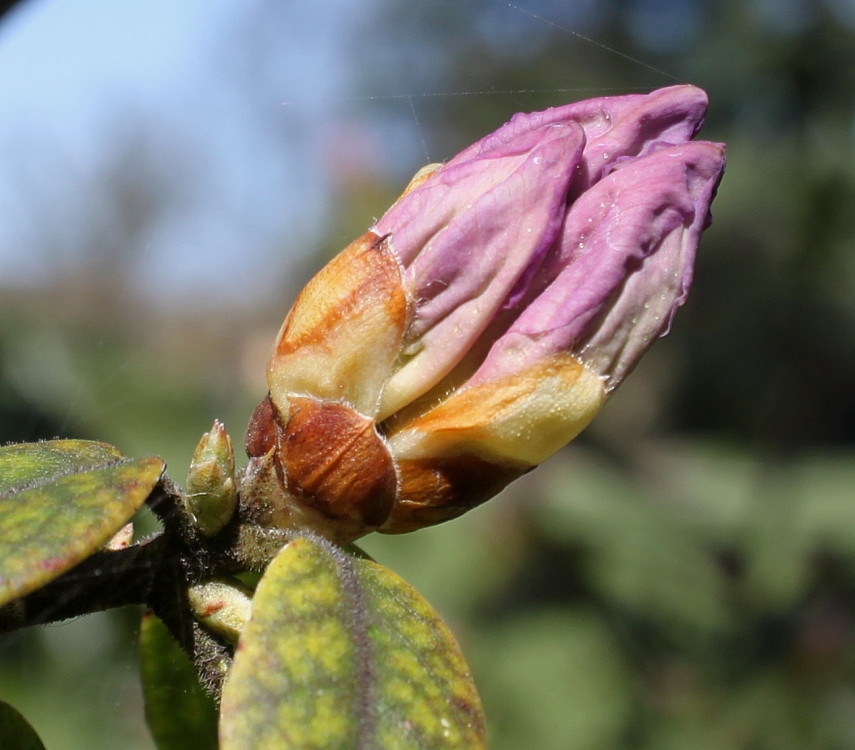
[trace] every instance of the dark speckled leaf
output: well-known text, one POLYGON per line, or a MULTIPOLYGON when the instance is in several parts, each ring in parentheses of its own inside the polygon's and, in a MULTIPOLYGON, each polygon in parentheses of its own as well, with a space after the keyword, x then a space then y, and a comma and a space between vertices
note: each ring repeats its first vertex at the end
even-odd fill
POLYGON ((0 750, 45 750, 44 746, 35 730, 17 710, 5 702, 0 701, 0 750))
POLYGON ((212 698, 205 693, 198 680, 194 666, 169 633, 165 625, 154 615, 146 614, 142 621, 140 633, 140 668, 144 699, 146 720, 158 750, 217 750, 217 709, 212 698))
POLYGON ((81 441, 50 441, 0 447, 0 605, 33 591, 69 569, 102 547, 144 502, 163 472, 164 462, 156 457, 124 462, 116 449, 104 444, 81 441))
POLYGON ((382 566, 368 560, 354 558, 324 542, 305 538, 288 543, 263 576, 255 594, 252 617, 242 635, 232 670, 224 687, 220 735, 222 750, 252 750, 256 748, 369 750, 462 748, 474 750, 485 747, 483 714, 475 686, 455 639, 434 610, 411 586, 382 566))

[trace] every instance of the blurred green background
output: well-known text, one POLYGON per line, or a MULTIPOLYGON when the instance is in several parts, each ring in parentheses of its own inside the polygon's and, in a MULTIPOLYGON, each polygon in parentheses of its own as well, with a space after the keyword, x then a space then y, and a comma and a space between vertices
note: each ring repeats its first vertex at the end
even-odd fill
MULTIPOLYGON (((482 508, 444 526, 401 537, 365 539, 365 549, 415 585, 446 617, 468 656, 484 699, 493 749, 825 750, 855 748, 855 244, 855 2, 851 0, 465 0, 322 0, 314 3, 212 2, 174 34, 191 61, 103 99, 70 141, 59 127, 40 127, 39 109, 0 135, 6 212, 0 226, 0 280, 0 442, 67 436, 106 439, 131 456, 162 455, 180 482, 196 441, 217 416, 239 444, 250 410, 263 395, 265 353, 297 289, 321 263, 372 223, 422 163, 443 159, 519 112, 596 95, 642 91, 688 81, 707 89, 712 103, 703 137, 728 143, 729 165, 699 257, 693 293, 668 338, 657 344, 583 437, 482 508)), ((0 697, 20 707, 52 748, 148 748, 134 666, 135 611, 127 611, 11 636, 0 643, 0 697)), ((0 19, 0 54, 42 18, 103 22, 97 33, 135 40, 119 3, 28 0, 0 19)), ((61 47, 54 62, 58 77, 74 64, 74 52, 61 47)), ((154 3, 152 24, 169 27, 168 9, 154 3)), ((99 65, 122 67, 121 43, 99 65)))

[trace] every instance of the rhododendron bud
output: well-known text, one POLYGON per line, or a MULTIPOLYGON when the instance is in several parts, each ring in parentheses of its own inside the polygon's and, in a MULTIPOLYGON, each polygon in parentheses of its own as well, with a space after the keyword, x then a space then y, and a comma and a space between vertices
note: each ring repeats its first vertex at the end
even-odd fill
POLYGON ((268 369, 269 394, 250 422, 247 445, 251 460, 246 480, 261 500, 263 521, 283 526, 308 526, 341 542, 375 529, 395 533, 447 520, 478 504, 559 449, 586 426, 654 339, 666 332, 690 285, 695 252, 724 163, 723 145, 691 141, 707 110, 705 93, 691 86, 675 86, 644 95, 600 98, 516 117, 445 164, 424 168, 386 214, 307 284, 281 328, 268 369))
POLYGON ((185 506, 191 517, 194 524, 204 536, 212 536, 219 532, 231 519, 237 506, 237 493, 234 474, 234 454, 231 441, 220 421, 215 421, 209 433, 204 433, 194 452, 188 472, 185 487, 185 506))

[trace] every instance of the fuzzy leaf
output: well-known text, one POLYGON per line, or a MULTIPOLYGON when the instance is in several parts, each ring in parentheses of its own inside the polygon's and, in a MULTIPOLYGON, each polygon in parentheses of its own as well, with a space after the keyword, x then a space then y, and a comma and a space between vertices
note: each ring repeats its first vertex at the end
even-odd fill
POLYGON ((166 464, 157 457, 124 462, 116 450, 103 444, 80 441, 52 441, 43 443, 13 445, 0 448, 0 605, 33 591, 71 568, 102 547, 142 504, 159 480, 166 464))
POLYGON ((30 486, 34 486, 48 483, 52 480, 68 474, 81 472, 121 461, 124 457, 115 447, 105 443, 79 440, 54 440, 35 443, 12 444, 0 447, 0 496, 30 486))
POLYGON ((5 750, 45 750, 44 745, 35 730, 17 710, 5 702, 0 701, 0 749, 5 750))
POLYGON ((199 682, 193 664, 174 640, 163 623, 153 614, 143 616, 140 633, 140 668, 147 723, 158 750, 217 750, 217 709, 211 697, 206 694, 199 682))
POLYGON ((436 612, 408 583, 373 561, 354 558, 323 541, 303 537, 288 544, 268 568, 255 593, 252 618, 242 634, 235 661, 223 693, 221 740, 223 750, 248 750, 264 747, 307 750, 341 748, 369 750, 460 748, 475 750, 486 747, 482 707, 468 668, 453 637, 436 612))

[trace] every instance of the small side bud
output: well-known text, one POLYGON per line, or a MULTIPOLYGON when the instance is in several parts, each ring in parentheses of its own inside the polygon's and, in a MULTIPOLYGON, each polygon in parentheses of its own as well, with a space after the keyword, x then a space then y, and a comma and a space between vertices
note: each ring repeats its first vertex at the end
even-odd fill
POLYGON ((196 620, 210 631, 231 644, 236 644, 243 628, 249 619, 252 609, 252 590, 235 580, 215 579, 191 586, 188 590, 188 602, 196 620))
POLYGON ((235 462, 231 441, 220 421, 215 421, 211 430, 203 435, 194 453, 187 476, 185 488, 185 505, 197 528, 206 536, 214 536, 227 524, 234 514, 237 504, 237 494, 234 474, 235 462))

